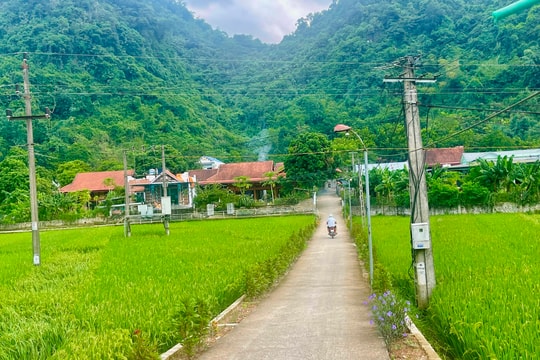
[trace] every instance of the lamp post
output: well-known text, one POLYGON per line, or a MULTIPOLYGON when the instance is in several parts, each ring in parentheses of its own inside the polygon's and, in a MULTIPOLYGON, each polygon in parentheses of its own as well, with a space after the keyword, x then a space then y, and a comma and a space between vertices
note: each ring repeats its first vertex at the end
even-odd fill
POLYGON ((368 240, 369 262, 369 269, 370 281, 371 289, 373 286, 373 259, 372 236, 370 198, 369 176, 368 161, 368 151, 366 146, 359 134, 354 131, 349 125, 339 124, 334 127, 334 132, 344 132, 348 135, 349 133, 353 133, 360 141, 362 145, 364 152, 365 179, 366 195, 366 209, 368 232, 368 240))

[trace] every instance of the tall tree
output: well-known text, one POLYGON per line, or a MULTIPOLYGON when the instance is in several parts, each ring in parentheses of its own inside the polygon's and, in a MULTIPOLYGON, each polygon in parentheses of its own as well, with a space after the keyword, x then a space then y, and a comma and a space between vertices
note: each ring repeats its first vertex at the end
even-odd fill
POLYGON ((298 135, 290 144, 288 148, 288 156, 284 163, 288 181, 292 182, 296 186, 310 190, 314 187, 321 187, 326 180, 334 177, 335 172, 332 166, 333 162, 331 151, 331 143, 325 135, 318 133, 305 132, 298 135))

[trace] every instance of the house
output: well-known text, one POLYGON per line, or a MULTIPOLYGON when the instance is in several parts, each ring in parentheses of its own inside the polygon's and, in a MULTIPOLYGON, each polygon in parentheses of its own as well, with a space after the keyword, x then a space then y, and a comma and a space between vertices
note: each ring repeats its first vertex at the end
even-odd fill
MULTIPOLYGON (((112 171, 92 172, 78 173, 70 184, 60 188, 60 192, 64 193, 68 193, 86 190, 90 192, 91 199, 96 203, 106 198, 108 193, 116 187, 124 187, 124 170, 119 171, 112 171)), ((133 170, 127 170, 128 182, 132 180, 134 172, 133 170)))
MULTIPOLYGON (((171 203, 172 209, 191 208, 195 194, 194 178, 190 178, 187 173, 178 175, 175 175, 168 171, 158 174, 156 170, 151 170, 146 177, 139 179, 134 179, 134 170, 127 170, 128 178, 129 190, 132 197, 131 204, 146 204, 157 209, 161 208, 161 198, 164 194, 164 181, 167 189, 167 194, 171 199, 171 203)), ((116 187, 125 187, 124 178, 124 170, 120 171, 114 171, 78 173, 72 183, 61 188, 60 191, 64 193, 74 192, 86 190, 90 191, 91 197, 96 204, 106 198, 108 193, 116 187)), ((124 199, 122 196, 119 206, 124 204, 124 199)))
POLYGON ((220 166, 224 164, 225 163, 215 158, 208 156, 203 156, 199 158, 199 162, 201 165, 202 169, 216 169, 220 167, 220 166))
POLYGON ((275 180, 280 176, 285 176, 283 163, 275 163, 271 161, 246 162, 222 164, 217 169, 199 170, 194 170, 189 172, 190 176, 196 176, 198 184, 205 186, 213 184, 218 184, 226 187, 236 193, 243 192, 236 185, 239 177, 245 177, 250 186, 244 193, 252 195, 255 200, 263 199, 267 193, 272 190, 271 184, 265 184, 269 179, 268 174, 273 174, 272 179, 275 180))
POLYGON ((161 199, 165 194, 165 188, 167 196, 171 198, 171 205, 173 210, 192 207, 193 201, 195 194, 194 178, 189 177, 187 173, 176 175, 167 170, 164 172, 159 173, 155 170, 151 170, 146 177, 138 179, 134 179, 129 182, 131 194, 135 194, 136 203, 151 206, 156 209, 161 209, 161 199))

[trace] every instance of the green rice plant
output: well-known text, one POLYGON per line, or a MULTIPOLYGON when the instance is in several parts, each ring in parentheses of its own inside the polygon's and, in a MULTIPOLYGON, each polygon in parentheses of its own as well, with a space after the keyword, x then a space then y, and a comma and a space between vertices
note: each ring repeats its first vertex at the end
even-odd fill
MULTIPOLYGON (((537 295, 540 288, 540 216, 521 214, 484 214, 480 215, 456 215, 434 216, 430 220, 437 285, 433 292, 423 328, 429 337, 430 333, 449 356, 462 359, 494 358, 501 359, 534 359, 540 352, 540 344, 537 340, 539 328, 540 308, 537 295)), ((373 217, 373 237, 378 261, 390 273, 393 286, 414 299, 414 284, 412 276, 409 223, 409 218, 399 217, 373 217)))
POLYGON ((304 228, 313 229, 313 216, 270 217, 272 218, 172 223, 169 236, 165 235, 161 224, 133 226, 131 238, 125 238, 121 227, 90 228, 41 232, 42 265, 32 265, 32 245, 29 233, 0 234, 0 359, 84 359, 125 358, 137 351, 150 350, 162 352, 183 340, 172 320, 184 298, 200 299, 214 298, 209 310, 214 316, 246 292, 246 272, 256 264, 278 258, 293 234, 304 228), (133 336, 136 330, 143 334, 143 338, 133 336))

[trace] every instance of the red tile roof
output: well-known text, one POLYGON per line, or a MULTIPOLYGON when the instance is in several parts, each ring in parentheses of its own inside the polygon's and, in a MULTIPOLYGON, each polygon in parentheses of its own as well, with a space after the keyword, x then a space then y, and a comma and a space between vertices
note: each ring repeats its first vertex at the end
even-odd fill
POLYGON ((204 185, 213 183, 226 184, 230 184, 236 182, 235 178, 242 176, 244 176, 248 178, 250 182, 259 182, 264 181, 268 178, 264 174, 271 172, 276 172, 273 161, 264 161, 260 162, 249 162, 237 163, 223 164, 217 169, 217 173, 203 181, 198 178, 198 182, 204 185))
POLYGON ((440 166, 451 165, 457 165, 461 164, 461 160, 464 152, 464 146, 458 146, 453 148, 438 148, 428 149, 426 153, 426 162, 427 166, 442 165, 440 166))
MULTIPOLYGON (((93 192, 104 191, 108 191, 114 189, 115 186, 124 186, 124 170, 119 171, 90 172, 86 173, 78 173, 75 177, 72 183, 65 186, 60 189, 61 192, 74 192, 84 190, 88 190, 93 192), (112 185, 108 186, 104 183, 108 183, 107 179, 112 179, 112 185)), ((132 170, 128 170, 128 176, 132 176, 135 172, 132 170)))

